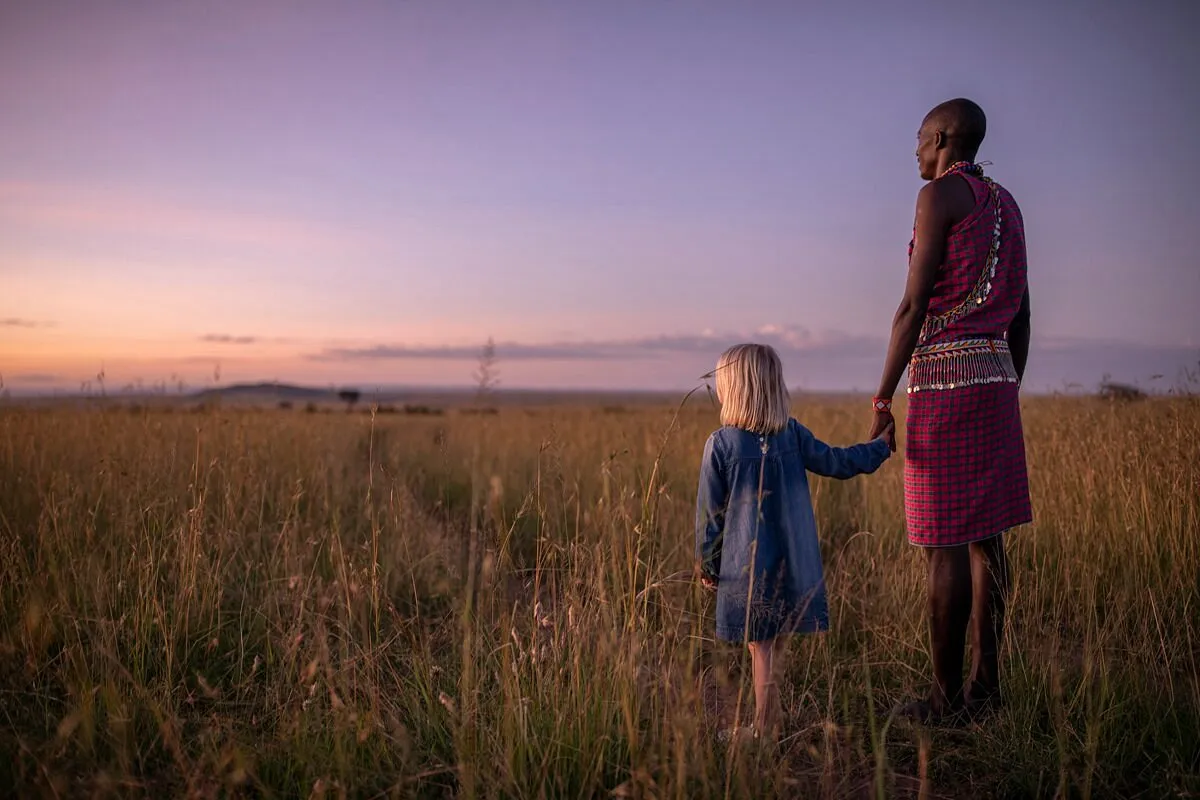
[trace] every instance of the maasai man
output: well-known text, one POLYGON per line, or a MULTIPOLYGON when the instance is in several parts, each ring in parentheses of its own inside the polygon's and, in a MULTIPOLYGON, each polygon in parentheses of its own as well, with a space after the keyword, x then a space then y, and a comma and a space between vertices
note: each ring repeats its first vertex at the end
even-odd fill
POLYGON ((908 365, 908 406, 904 482, 906 520, 909 542, 925 549, 928 560, 928 601, 933 685, 928 697, 901 706, 900 714, 926 723, 974 718, 1001 705, 998 659, 1009 580, 1003 533, 1032 519, 1018 390, 1026 365, 1031 330, 1025 239, 1021 213, 1010 192, 985 176, 975 159, 985 135, 986 119, 981 107, 967 99, 956 99, 938 105, 926 116, 918 132, 916 155, 921 178, 928 182, 918 194, 905 293, 895 316, 887 356, 874 405, 873 439, 892 419, 891 402, 901 376, 908 365), (969 682, 963 690, 963 655, 969 626, 972 650, 969 682))

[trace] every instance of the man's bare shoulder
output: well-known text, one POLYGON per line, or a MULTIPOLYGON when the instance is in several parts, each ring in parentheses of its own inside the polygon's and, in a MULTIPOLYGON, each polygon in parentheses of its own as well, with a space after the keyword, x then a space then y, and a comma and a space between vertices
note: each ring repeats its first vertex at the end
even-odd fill
POLYGON ((928 213, 951 224, 955 224, 965 218, 973 211, 975 204, 975 196, 971 187, 963 177, 952 175, 928 182, 918 193, 917 204, 918 214, 928 213))
POLYGON ((917 198, 918 206, 944 206, 949 203, 953 203, 955 199, 960 197, 964 187, 970 195, 970 190, 963 181, 958 179, 950 180, 954 175, 946 178, 936 179, 928 182, 919 190, 917 198))
POLYGON ((916 211, 918 218, 923 217, 930 219, 943 219, 952 215, 955 204, 955 194, 952 187, 944 180, 934 180, 925 184, 918 192, 916 203, 916 211))

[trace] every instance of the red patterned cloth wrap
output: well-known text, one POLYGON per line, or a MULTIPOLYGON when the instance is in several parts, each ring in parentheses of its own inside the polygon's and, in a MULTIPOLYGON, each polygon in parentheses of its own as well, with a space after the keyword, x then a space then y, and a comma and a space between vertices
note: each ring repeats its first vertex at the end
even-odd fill
POLYGON ((906 520, 910 543, 927 547, 953 546, 988 539, 1032 520, 1017 378, 1007 340, 1007 331, 1020 307, 1026 284, 1027 263, 1023 224, 1019 208, 1007 190, 988 179, 962 173, 941 180, 966 180, 975 194, 976 206, 971 214, 951 230, 920 337, 908 369, 908 406, 904 477, 906 520))

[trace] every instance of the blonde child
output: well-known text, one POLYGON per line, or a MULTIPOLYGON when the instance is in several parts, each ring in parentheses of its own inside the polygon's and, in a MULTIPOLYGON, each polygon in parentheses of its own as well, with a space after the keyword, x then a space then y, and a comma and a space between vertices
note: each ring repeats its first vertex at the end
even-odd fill
POLYGON ((829 447, 789 415, 789 396, 776 350, 761 344, 739 344, 724 352, 717 365, 716 384, 722 426, 709 437, 704 448, 697 502, 696 543, 701 582, 716 593, 716 635, 722 640, 747 643, 751 654, 756 708, 752 734, 773 733, 780 723, 781 709, 776 683, 787 635, 825 631, 828 627, 828 610, 819 545, 806 472, 841 479, 874 472, 890 455, 894 426, 889 426, 873 441, 844 448, 829 447))

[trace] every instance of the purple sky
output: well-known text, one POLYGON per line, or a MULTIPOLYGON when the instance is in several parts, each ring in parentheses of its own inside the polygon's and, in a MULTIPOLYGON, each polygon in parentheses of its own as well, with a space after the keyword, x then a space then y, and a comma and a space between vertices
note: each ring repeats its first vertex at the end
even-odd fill
POLYGON ((1200 162, 1191 150, 1200 127, 1199 7, 1193 2, 1100 3, 1064 2, 913 3, 507 2, 393 1, 385 2, 45 2, 0 4, 0 375, 11 390, 75 388, 103 368, 109 385, 183 378, 191 385, 246 380, 390 384, 468 384, 479 344, 495 336, 504 386, 689 388, 735 340, 778 344, 792 383, 819 389, 875 387, 902 282, 916 190, 915 132, 927 108, 949 97, 969 95, 990 115, 982 157, 1022 205, 1027 226, 1034 320, 1030 386, 1094 385, 1104 373, 1156 386, 1200 361, 1200 276, 1193 241, 1200 210, 1200 162))

